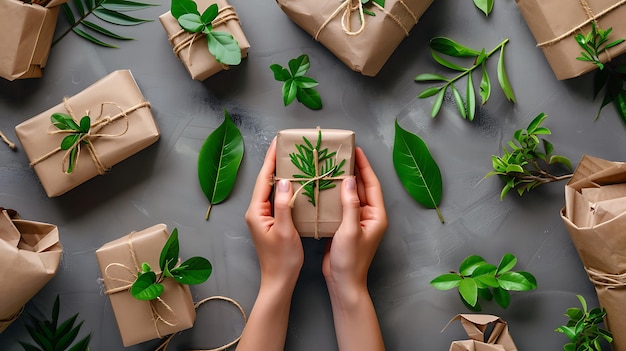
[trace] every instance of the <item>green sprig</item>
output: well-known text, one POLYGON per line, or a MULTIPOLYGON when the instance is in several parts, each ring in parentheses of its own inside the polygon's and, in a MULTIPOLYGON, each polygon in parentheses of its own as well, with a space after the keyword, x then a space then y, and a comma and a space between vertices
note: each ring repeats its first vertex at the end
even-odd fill
POLYGON ((75 168, 81 144, 90 144, 89 140, 82 138, 89 132, 91 125, 90 116, 83 116, 78 124, 74 120, 70 115, 62 113, 55 113, 51 115, 51 121, 54 126, 61 130, 68 131, 68 135, 63 138, 60 145, 61 150, 69 150, 69 159, 68 166, 65 172, 69 174, 72 173, 75 168))
POLYGON ((384 8, 385 4, 385 0, 360 0, 363 7, 363 12, 368 15, 371 16, 376 16, 376 14, 372 11, 364 7, 370 4, 376 4, 382 8, 384 8))
POLYGON ((288 106, 296 99, 307 107, 314 110, 318 110, 322 108, 322 102, 319 93, 313 87, 319 85, 317 81, 305 75, 310 67, 310 63, 308 55, 304 54, 296 58, 290 60, 288 64, 289 70, 278 64, 272 64, 269 68, 273 71, 275 80, 284 82, 282 90, 284 106, 288 106))
POLYGON ((602 308, 597 307, 588 311, 586 300, 580 295, 576 295, 583 308, 568 308, 565 314, 569 319, 566 325, 558 327, 555 331, 565 334, 569 338, 571 342, 564 345, 563 349, 566 351, 602 351, 601 343, 603 340, 609 343, 613 340, 611 332, 598 326, 606 315, 606 311, 602 308))
POLYGON ((616 46, 624 42, 624 39, 619 39, 612 42, 608 43, 608 37, 612 31, 612 27, 605 30, 596 27, 595 23, 592 21, 592 30, 587 35, 577 34, 574 38, 583 50, 580 57, 575 58, 578 60, 591 62, 597 65, 602 70, 604 66, 599 57, 601 53, 612 47, 616 46))

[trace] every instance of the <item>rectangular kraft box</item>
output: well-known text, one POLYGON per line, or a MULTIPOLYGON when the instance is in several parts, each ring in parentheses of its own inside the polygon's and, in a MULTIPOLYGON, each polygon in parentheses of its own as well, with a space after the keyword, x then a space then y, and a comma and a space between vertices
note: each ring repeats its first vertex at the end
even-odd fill
POLYGON ((147 262, 153 270, 158 270, 161 250, 167 241, 169 234, 165 224, 159 224, 138 232, 134 232, 104 245, 95 252, 104 282, 105 291, 109 297, 122 339, 124 346, 129 346, 153 339, 160 338, 192 327, 196 317, 193 300, 188 286, 177 283, 172 278, 167 278, 163 281, 164 291, 160 297, 162 302, 157 300, 147 301, 142 301, 133 297, 129 290, 136 277, 137 272, 141 270, 141 264, 147 262), (155 317, 167 320, 170 325, 160 320, 155 321, 155 317))
MULTIPOLYGON (((206 38, 202 35, 188 45, 181 45, 180 49, 176 46, 182 42, 188 40, 194 35, 184 31, 176 19, 172 15, 169 11, 158 18, 168 36, 168 39, 174 48, 174 52, 181 61, 188 71, 193 79, 201 81, 223 70, 227 70, 230 66, 219 63, 215 58, 208 50, 206 38)), ((245 36, 234 8, 228 4, 227 0, 195 0, 201 14, 212 4, 217 3, 220 12, 214 22, 224 20, 226 21, 214 27, 214 30, 230 33, 238 43, 241 50, 242 58, 247 57, 247 52, 250 46, 245 36)))
POLYGON ((400 43, 408 34, 421 16, 431 4, 433 0, 386 0, 384 9, 374 6, 367 5, 366 9, 372 11, 376 16, 364 15, 362 31, 358 8, 358 0, 319 0, 315 1, 307 0, 277 0, 278 5, 289 18, 322 44, 350 68, 367 76, 376 76, 382 67, 400 43), (346 6, 353 6, 353 11, 349 11, 349 19, 343 20, 346 6))
POLYGON ((50 134, 58 129, 51 124, 50 118, 53 113, 68 113, 67 106, 75 113, 74 119, 78 121, 89 112, 92 125, 98 121, 98 117, 121 117, 106 125, 96 132, 103 135, 89 139, 101 164, 108 168, 138 152, 158 140, 160 134, 148 105, 129 70, 122 70, 113 72, 76 95, 67 99, 66 103, 62 103, 22 123, 14 129, 31 163, 49 197, 59 196, 101 173, 100 172, 92 155, 83 144, 74 171, 68 175, 64 171, 64 158, 67 151, 59 149, 61 142, 67 134, 50 134))
MULTIPOLYGON (((584 0, 589 6, 589 13, 580 1, 560 0, 516 0, 519 9, 539 46, 542 50, 552 69, 557 79, 562 80, 579 76, 598 68, 596 64, 577 60, 583 50, 574 39, 575 34, 588 34, 591 30, 591 22, 594 17, 600 29, 606 30, 612 26, 613 30, 609 37, 609 42, 626 37, 626 6, 618 0, 584 0)), ((607 50, 609 57, 614 58, 626 51, 626 42, 607 50)), ((605 63, 608 59, 607 53, 602 53, 599 58, 605 63)))
MULTIPOLYGON (((293 221, 300 235, 304 237, 315 237, 316 221, 318 228, 318 237, 332 237, 335 233, 342 221, 342 208, 340 194, 341 179, 336 179, 334 188, 320 190, 316 208, 302 192, 297 195, 292 212, 293 221)), ((290 154, 298 152, 295 145, 305 144, 304 137, 315 147, 318 139, 318 129, 290 129, 277 132, 276 179, 291 179, 294 193, 301 187, 301 183, 294 179, 294 175, 303 173, 292 163, 290 154)), ((328 148, 328 153, 337 152, 336 165, 345 159, 345 163, 341 169, 345 172, 342 177, 354 175, 354 161, 355 133, 349 130, 321 129, 321 150, 328 148)))

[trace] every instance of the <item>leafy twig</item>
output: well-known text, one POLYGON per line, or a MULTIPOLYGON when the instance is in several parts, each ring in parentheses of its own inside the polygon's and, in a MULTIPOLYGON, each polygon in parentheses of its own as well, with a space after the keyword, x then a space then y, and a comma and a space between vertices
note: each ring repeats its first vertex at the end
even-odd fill
POLYGON ((482 11, 486 16, 489 16, 493 8, 494 4, 494 0, 473 0, 474 3, 476 7, 482 11))
POLYGON ((278 64, 272 64, 269 68, 273 71, 275 80, 284 82, 282 90, 284 106, 288 106, 295 98, 300 102, 309 108, 314 110, 318 110, 322 108, 322 102, 319 93, 313 87, 319 85, 317 81, 309 77, 304 76, 310 67, 310 63, 308 55, 304 54, 297 58, 291 59, 288 64, 289 70, 278 64))
POLYGON ((582 61, 588 61, 594 63, 602 70, 604 66, 599 57, 601 53, 612 47, 616 46, 624 42, 624 39, 619 39, 612 42, 608 43, 608 37, 612 31, 612 27, 605 30, 600 29, 596 27, 595 22, 592 22, 592 30, 587 35, 579 34, 575 35, 575 40, 584 50, 578 58, 576 59, 582 61))
POLYGON ((571 342, 564 345, 563 349, 566 351, 602 351, 600 343, 603 339, 610 344, 613 340, 611 332, 597 326, 598 324, 602 323, 603 319, 606 315, 606 311, 602 308, 597 307, 588 311, 586 301, 581 295, 576 295, 581 304, 582 308, 568 308, 565 316, 570 319, 565 326, 558 327, 555 331, 563 333, 569 338, 571 342))
POLYGON ((51 117, 52 124, 60 130, 66 131, 68 134, 62 141, 60 146, 61 150, 69 150, 69 161, 66 173, 71 174, 75 167, 80 150, 81 144, 89 144, 89 140, 83 138, 89 131, 91 127, 91 121, 89 116, 83 116, 78 125, 70 115, 62 113, 54 113, 51 117))

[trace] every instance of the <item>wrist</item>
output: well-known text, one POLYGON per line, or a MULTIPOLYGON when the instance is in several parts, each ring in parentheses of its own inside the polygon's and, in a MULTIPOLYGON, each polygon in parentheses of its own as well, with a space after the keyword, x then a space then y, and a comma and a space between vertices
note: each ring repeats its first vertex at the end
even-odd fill
POLYGON ((331 302, 346 310, 354 308, 360 305, 364 301, 371 301, 366 282, 345 282, 338 283, 331 279, 327 279, 327 285, 331 302))

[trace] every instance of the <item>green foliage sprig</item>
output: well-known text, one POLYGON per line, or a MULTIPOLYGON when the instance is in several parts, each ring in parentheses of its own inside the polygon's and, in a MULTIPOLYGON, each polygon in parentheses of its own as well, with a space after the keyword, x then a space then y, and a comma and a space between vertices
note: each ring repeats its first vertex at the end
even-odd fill
POLYGON ((473 0, 474 3, 476 7, 482 11, 486 16, 489 16, 493 8, 494 4, 494 0, 473 0))
POLYGON ((586 300, 580 295, 576 295, 581 304, 582 308, 568 308, 565 315, 569 320, 566 325, 558 327, 555 331, 563 333, 569 338, 571 342, 564 345, 563 349, 566 351, 602 351, 601 342, 603 339, 610 344, 613 340, 611 332, 597 326, 601 323, 606 315, 606 311, 602 308, 597 307, 588 311, 586 300))
POLYGON ((87 19, 92 15, 105 22, 116 25, 127 26, 132 26, 153 21, 150 19, 142 19, 131 16, 126 13, 143 9, 153 6, 158 6, 158 4, 153 4, 127 0, 72 0, 73 10, 69 3, 64 3, 61 7, 71 27, 54 40, 52 47, 68 34, 72 32, 91 42, 104 47, 117 48, 117 46, 99 39, 91 34, 95 34, 114 39, 121 40, 133 40, 133 38, 125 37, 115 33, 87 19))
MULTIPOLYGON (((306 137, 303 136, 304 144, 296 144, 297 153, 290 153, 289 156, 292 163, 304 174, 293 174, 293 178, 300 178, 305 179, 299 183, 304 186, 302 194, 309 198, 309 202, 316 207, 315 190, 315 183, 308 180, 317 176, 328 174, 328 177, 337 177, 345 173, 342 169, 346 161, 345 159, 340 161, 337 165, 336 160, 337 151, 329 152, 328 148, 321 149, 322 134, 320 129, 315 147, 306 137), (317 175, 314 154, 314 150, 317 150, 318 154, 319 173, 317 175)), ((336 186, 332 179, 321 179, 319 182, 319 191, 332 188, 336 186)))
POLYGON ((212 271, 211 264, 206 258, 195 256, 178 265, 179 255, 179 249, 178 230, 175 228, 168 239, 161 252, 160 256, 159 265, 161 273, 157 274, 151 268, 148 263, 142 263, 142 270, 138 275, 130 290, 132 296, 139 300, 149 301, 157 298, 163 293, 164 289, 162 282, 166 277, 170 277, 180 284, 190 285, 203 283, 208 279, 212 271))
POLYGON ((216 59, 220 63, 228 65, 238 65, 241 61, 241 50, 238 43, 230 33, 213 30, 212 22, 218 16, 218 4, 211 4, 201 15, 197 8, 197 4, 192 0, 172 0, 171 7, 171 12, 174 18, 176 18, 183 29, 190 33, 203 33, 206 37, 209 51, 216 59))
POLYGON ((491 94, 491 83, 486 67, 486 62, 496 51, 500 52, 497 68, 497 78, 507 100, 515 103, 516 99, 505 70, 504 61, 504 47, 510 40, 506 39, 488 53, 483 49, 479 51, 466 47, 448 38, 442 37, 436 37, 430 40, 431 55, 436 62, 449 69, 461 72, 451 79, 438 74, 420 74, 415 77, 416 82, 444 82, 443 85, 428 88, 419 93, 418 98, 425 98, 436 96, 431 112, 431 117, 435 117, 440 111, 446 91, 450 88, 461 117, 471 120, 475 118, 476 104, 476 94, 474 90, 472 73, 480 66, 482 73, 479 93, 482 105, 486 104, 491 94), (462 58, 474 58, 474 64, 468 67, 462 67, 443 58, 438 54, 462 58), (456 87, 455 83, 463 77, 467 77, 465 99, 456 87))
POLYGON ((516 190, 520 196, 529 191, 541 185, 571 178, 572 174, 556 176, 549 169, 550 165, 561 164, 572 170, 571 161, 566 157, 552 154, 553 150, 553 145, 545 139, 540 140, 538 136, 551 134, 550 129, 540 126, 547 117, 546 113, 541 113, 532 120, 526 129, 517 130, 514 134, 514 139, 508 142, 509 150, 505 145, 503 148, 504 154, 500 156, 492 156, 492 165, 494 170, 488 173, 485 178, 495 175, 501 175, 505 183, 500 195, 501 200, 512 189, 516 190))
POLYGON ((369 4, 376 4, 382 8, 384 8, 385 4, 385 0, 360 0, 363 7, 363 12, 368 15, 372 16, 376 16, 376 14, 370 10, 366 9, 365 6, 367 6, 369 4))
POLYGON ((498 266, 487 263, 481 256, 473 255, 468 257, 460 264, 459 272, 452 271, 437 277, 431 281, 430 285, 439 290, 449 290, 457 287, 462 301, 467 308, 474 311, 481 311, 481 307, 478 301, 479 298, 489 301, 493 299, 503 308, 507 308, 510 303, 510 296, 509 291, 526 291, 536 289, 537 285, 535 277, 530 273, 522 271, 512 271, 517 262, 517 258, 508 252, 502 258, 498 266))
POLYGON ((315 80, 305 75, 310 67, 310 63, 308 55, 304 54, 288 61, 289 70, 278 64, 272 64, 269 68, 273 71, 275 80, 284 82, 282 91, 284 106, 288 106, 296 99, 307 107, 314 110, 318 110, 322 108, 322 101, 318 92, 312 88, 320 84, 315 80))
POLYGON ((68 135, 63 138, 60 146, 61 150, 70 150, 67 170, 64 171, 69 174, 72 173, 75 167, 79 153, 81 143, 86 144, 90 144, 89 140, 84 139, 80 140, 89 132, 91 125, 91 121, 89 116, 83 116, 77 124, 70 115, 62 113, 55 113, 51 115, 51 121, 54 126, 61 130, 68 131, 68 135))
POLYGON ((605 30, 596 27, 595 23, 592 20, 592 30, 587 35, 579 34, 575 35, 574 39, 584 50, 578 58, 577 56, 577 60, 591 62, 597 65, 602 70, 604 66, 599 57, 601 53, 612 47, 616 46, 624 42, 624 39, 619 39, 612 42, 608 43, 608 37, 612 31, 612 27, 605 30))
POLYGON ((88 351, 91 334, 89 334, 72 346, 71 346, 77 337, 84 321, 82 321, 75 325, 78 313, 59 324, 59 316, 60 304, 59 297, 57 294, 53 307, 51 320, 40 320, 31 315, 30 316, 31 323, 25 324, 26 329, 37 346, 20 341, 19 342, 25 351, 88 351))

